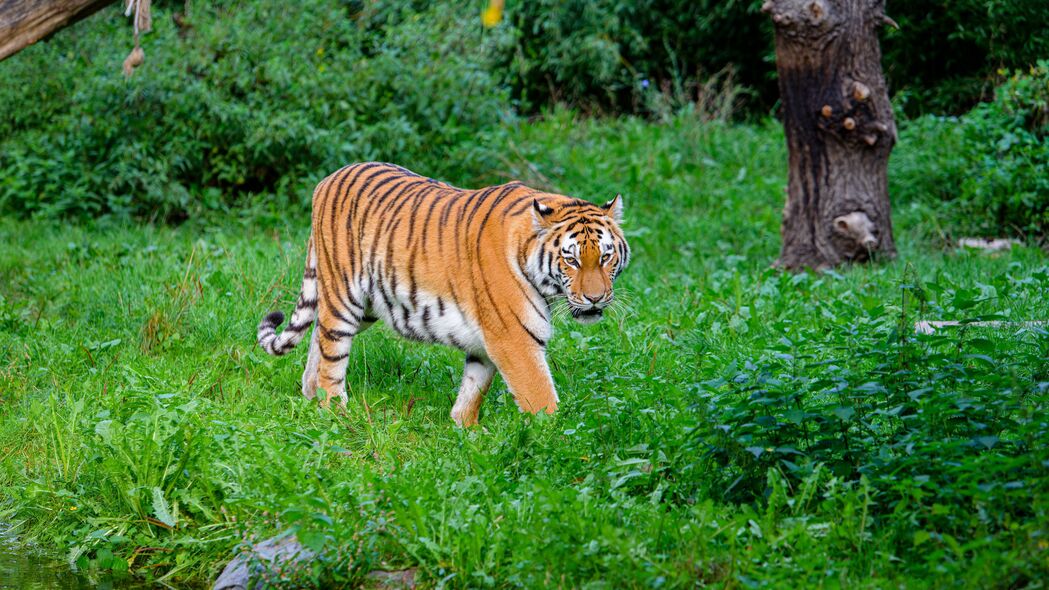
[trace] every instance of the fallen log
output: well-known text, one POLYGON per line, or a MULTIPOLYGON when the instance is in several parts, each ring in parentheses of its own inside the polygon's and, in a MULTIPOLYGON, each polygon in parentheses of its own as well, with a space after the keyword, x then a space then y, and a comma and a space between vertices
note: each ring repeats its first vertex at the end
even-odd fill
POLYGON ((939 329, 950 327, 971 327, 1005 329, 1015 329, 1041 327, 1049 326, 1049 322, 1045 321, 1034 320, 1032 321, 971 321, 967 322, 959 321, 922 321, 916 322, 914 328, 916 333, 925 334, 933 334, 939 329))

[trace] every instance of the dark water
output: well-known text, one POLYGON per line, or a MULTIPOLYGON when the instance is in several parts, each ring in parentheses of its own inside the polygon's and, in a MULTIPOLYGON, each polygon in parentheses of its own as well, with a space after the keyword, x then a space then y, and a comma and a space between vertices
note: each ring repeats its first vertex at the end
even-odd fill
POLYGON ((130 579, 116 580, 109 576, 90 576, 75 572, 68 564, 61 560, 44 557, 18 544, 0 525, 0 589, 40 590, 125 589, 139 587, 130 579))

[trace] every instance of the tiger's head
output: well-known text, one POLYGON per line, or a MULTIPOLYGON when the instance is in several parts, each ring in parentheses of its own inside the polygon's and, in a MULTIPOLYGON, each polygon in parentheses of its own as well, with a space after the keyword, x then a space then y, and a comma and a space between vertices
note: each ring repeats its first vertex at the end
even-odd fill
POLYGON ((613 282, 629 262, 630 250, 619 224, 622 218, 623 198, 619 195, 601 207, 578 199, 565 204, 546 205, 539 199, 533 200, 535 226, 541 240, 532 275, 537 279, 537 287, 544 296, 562 295, 566 298, 571 315, 581 323, 588 324, 600 320, 604 310, 614 299, 613 282))

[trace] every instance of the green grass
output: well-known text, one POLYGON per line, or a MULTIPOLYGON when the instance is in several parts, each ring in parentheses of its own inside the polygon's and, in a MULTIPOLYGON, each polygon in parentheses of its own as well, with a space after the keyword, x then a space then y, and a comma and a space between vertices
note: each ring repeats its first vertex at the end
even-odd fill
MULTIPOLYGON (((415 567, 424 587, 683 587, 1018 587, 1041 584, 1049 570, 1049 374, 1047 330, 952 329, 929 337, 912 334, 915 319, 1047 319, 1049 260, 1037 249, 1020 248, 996 257, 946 250, 930 234, 922 208, 896 203, 897 262, 814 275, 773 272, 785 169, 783 139, 775 125, 731 126, 678 117, 661 126, 636 120, 579 120, 560 112, 511 132, 503 173, 596 201, 623 192, 634 263, 616 286, 626 305, 594 327, 560 322, 548 353, 563 404, 554 417, 520 415, 499 379, 482 409, 481 428, 459 431, 448 417, 463 361, 457 351, 399 341, 387 329, 373 329, 354 341, 348 377, 352 395, 346 414, 321 410, 298 393, 306 346, 285 358, 269 358, 254 345, 255 325, 267 310, 294 305, 308 227, 305 209, 276 222, 230 217, 180 226, 69 226, 50 221, 0 220, 0 519, 13 524, 22 538, 83 567, 120 570, 181 583, 205 583, 242 541, 290 529, 324 556, 304 576, 353 585, 370 570, 415 567)), ((904 133, 901 158, 927 148, 904 133)))

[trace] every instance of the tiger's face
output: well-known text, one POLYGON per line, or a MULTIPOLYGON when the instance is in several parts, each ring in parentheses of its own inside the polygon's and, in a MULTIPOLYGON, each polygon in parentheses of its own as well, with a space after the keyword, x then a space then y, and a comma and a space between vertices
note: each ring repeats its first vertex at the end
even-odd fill
POLYGON ((552 291, 565 297, 571 314, 579 323, 588 324, 600 320, 604 310, 614 299, 613 282, 629 262, 629 248, 619 225, 622 215, 622 198, 618 195, 602 207, 581 201, 555 209, 535 202, 538 223, 546 230, 544 252, 540 264, 548 274, 543 283, 552 291))

